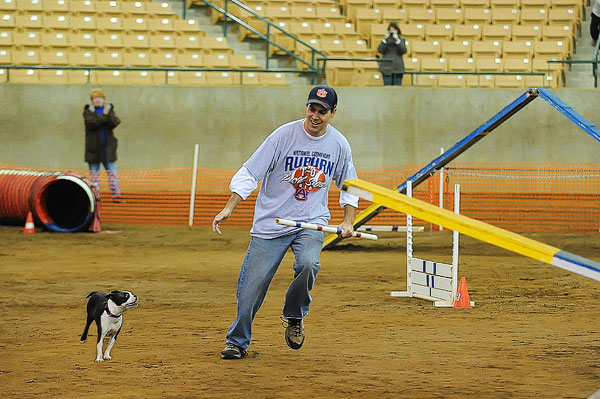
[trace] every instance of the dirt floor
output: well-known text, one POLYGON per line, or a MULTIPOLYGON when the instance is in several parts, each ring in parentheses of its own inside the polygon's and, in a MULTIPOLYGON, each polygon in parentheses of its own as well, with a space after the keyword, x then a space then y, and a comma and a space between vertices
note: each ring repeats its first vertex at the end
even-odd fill
MULTIPOLYGON (((279 318, 287 285, 292 277, 291 256, 286 257, 257 316, 248 358, 236 362, 219 359, 226 331, 235 315, 235 294, 237 275, 249 238, 247 230, 224 228, 224 237, 218 237, 205 228, 118 226, 104 226, 117 234, 73 234, 37 233, 26 237, 18 227, 0 227, 0 398, 288 398, 586 398, 600 389, 600 316, 598 310, 599 283, 465 237, 461 239, 460 275, 465 276, 475 309, 440 309, 423 300, 389 297, 389 291, 405 289, 405 235, 386 232, 378 242, 352 241, 322 254, 323 265, 312 294, 314 301, 305 323, 307 338, 302 350, 293 351, 286 346, 279 318), (95 364, 95 326, 85 344, 78 343, 85 321, 85 295, 92 291, 107 291, 113 289, 131 290, 140 297, 140 306, 125 313, 123 329, 112 352, 113 360, 95 364)), ((538 235, 533 238, 595 260, 600 260, 600 235, 538 235)), ((451 234, 425 232, 415 235, 415 256, 450 262, 451 234)))

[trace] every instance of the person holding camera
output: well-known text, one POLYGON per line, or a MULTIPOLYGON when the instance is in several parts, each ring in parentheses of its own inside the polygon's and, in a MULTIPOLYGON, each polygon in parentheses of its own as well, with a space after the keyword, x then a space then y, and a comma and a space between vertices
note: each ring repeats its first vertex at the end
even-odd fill
POLYGON ((401 85, 404 69, 403 55, 407 52, 405 39, 400 37, 401 32, 397 22, 391 22, 388 27, 388 33, 382 40, 378 48, 378 53, 381 54, 383 59, 389 59, 392 61, 379 62, 379 69, 383 76, 384 85, 401 85))

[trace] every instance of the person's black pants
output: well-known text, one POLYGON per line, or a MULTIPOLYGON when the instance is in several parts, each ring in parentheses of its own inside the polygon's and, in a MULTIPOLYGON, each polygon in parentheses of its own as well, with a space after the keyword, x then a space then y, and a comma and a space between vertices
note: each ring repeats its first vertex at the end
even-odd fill
POLYGON ((600 29, 600 16, 598 16, 593 13, 591 13, 590 33, 593 40, 596 41, 598 40, 600 29))

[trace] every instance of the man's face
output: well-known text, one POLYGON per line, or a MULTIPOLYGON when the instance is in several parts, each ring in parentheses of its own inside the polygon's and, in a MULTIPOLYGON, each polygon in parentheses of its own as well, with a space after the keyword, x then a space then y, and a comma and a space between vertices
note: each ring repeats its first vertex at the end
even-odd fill
POLYGON ((306 119, 304 123, 304 128, 310 135, 318 137, 326 133, 327 125, 329 121, 335 114, 336 110, 329 111, 323 106, 319 104, 308 104, 306 107, 306 119))
POLYGON ((92 97, 92 102, 95 107, 103 107, 105 103, 105 98, 103 97, 92 97))

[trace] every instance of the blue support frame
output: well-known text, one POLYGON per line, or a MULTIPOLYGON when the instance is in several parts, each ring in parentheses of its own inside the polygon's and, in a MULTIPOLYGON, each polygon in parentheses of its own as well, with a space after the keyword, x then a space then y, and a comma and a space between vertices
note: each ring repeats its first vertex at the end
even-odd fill
MULTIPOLYGON (((600 130, 576 112, 569 106, 545 88, 531 88, 495 115, 493 117, 441 155, 432 161, 396 188, 398 192, 405 193, 408 180, 412 181, 413 189, 426 180, 434 173, 448 164, 459 156, 492 131, 522 109, 533 100, 539 96, 552 106, 563 114, 579 127, 600 142, 600 130)), ((381 206, 364 218, 354 224, 355 229, 363 225, 383 211, 387 207, 381 206)), ((341 240, 338 236, 336 239, 323 247, 325 249, 335 246, 341 240)))

